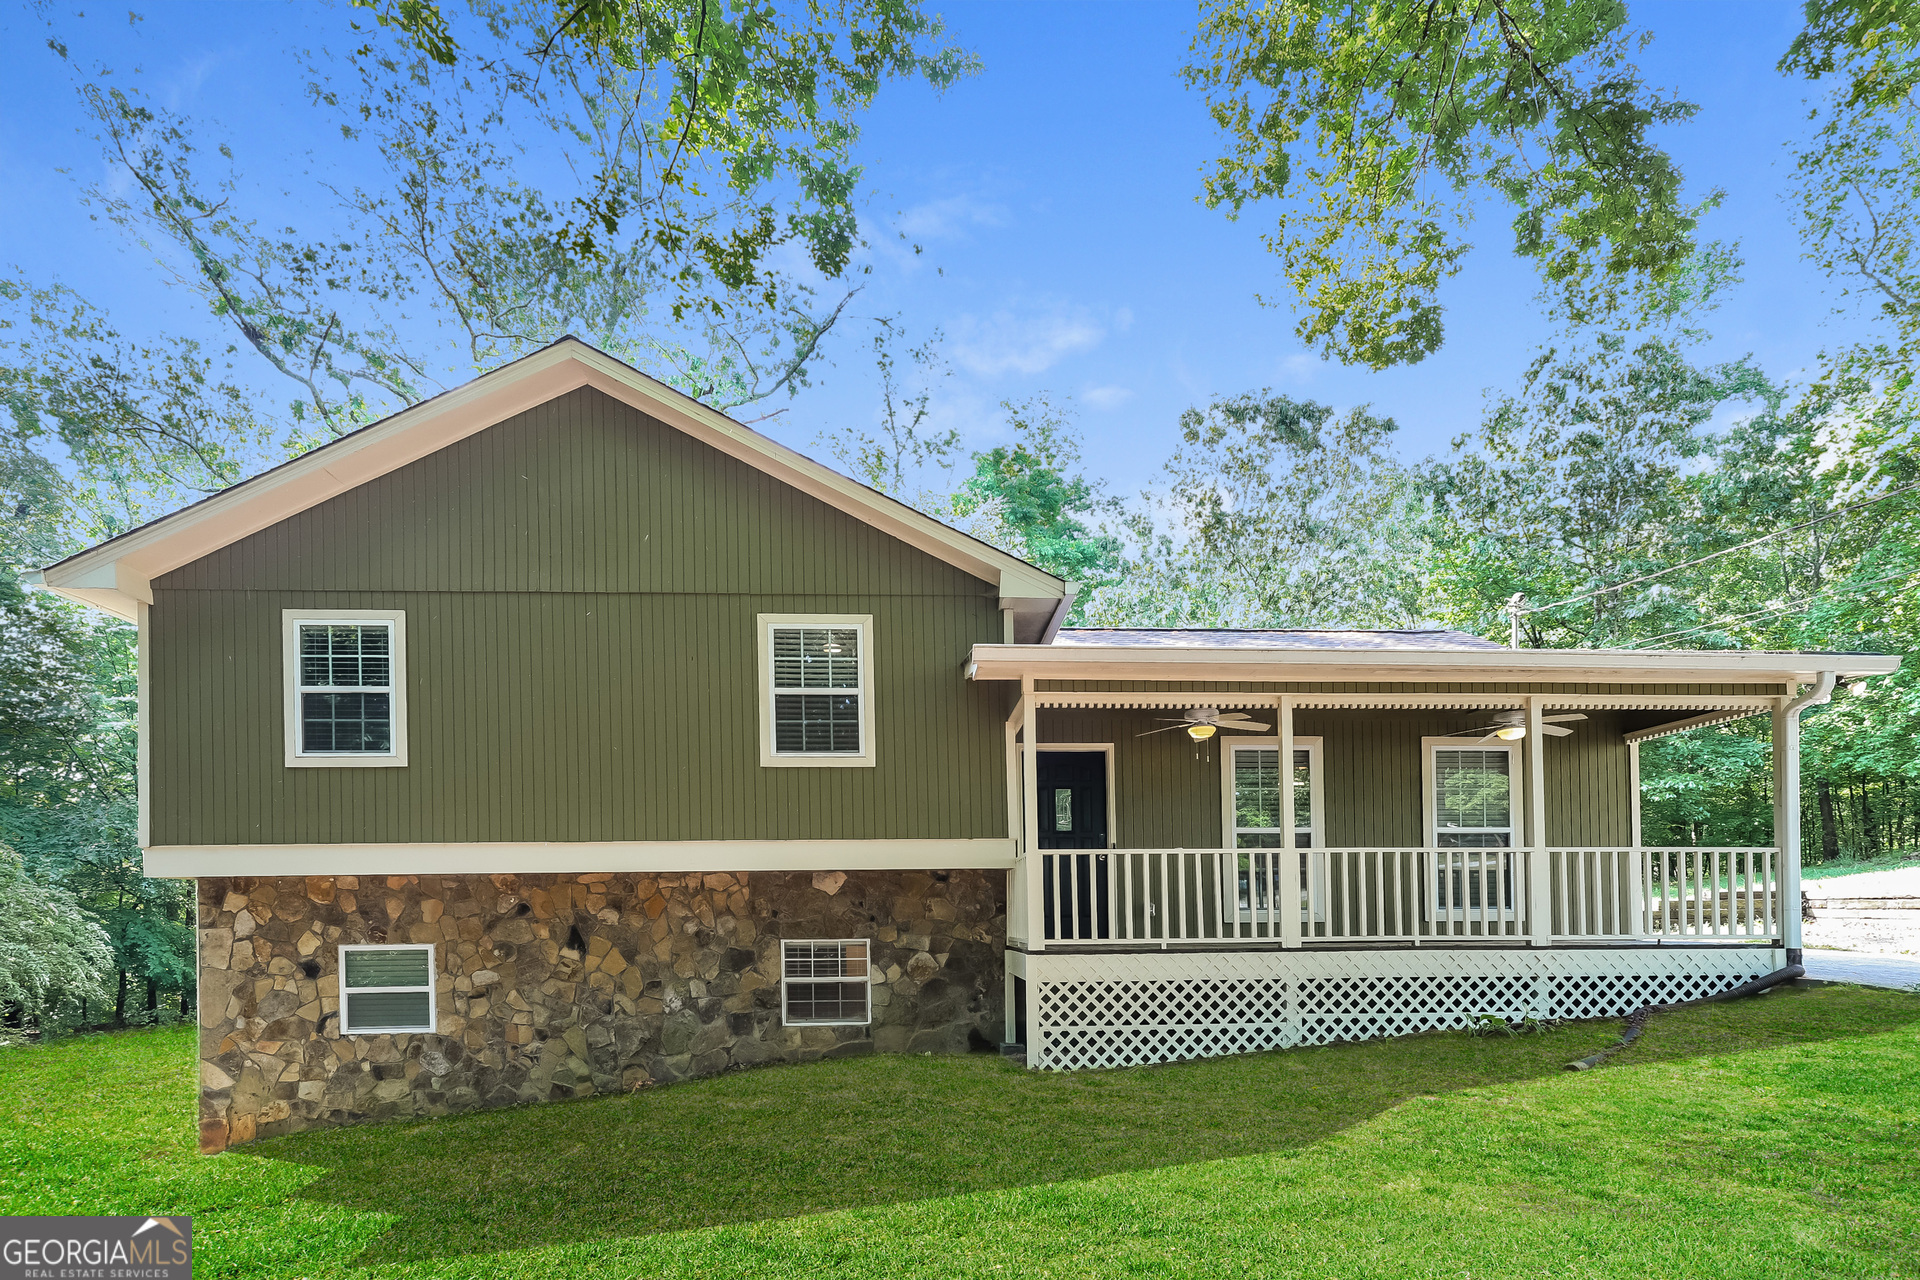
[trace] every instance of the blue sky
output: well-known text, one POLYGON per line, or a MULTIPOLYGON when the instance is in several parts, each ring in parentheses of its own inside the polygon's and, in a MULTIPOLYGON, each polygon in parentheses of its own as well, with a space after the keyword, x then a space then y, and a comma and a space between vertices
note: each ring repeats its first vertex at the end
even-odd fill
MULTIPOLYGON (((1439 451, 1477 420, 1487 390, 1512 387, 1544 335, 1530 273, 1512 259, 1500 210, 1477 223, 1468 267, 1446 287, 1448 344, 1420 366, 1379 374, 1327 365, 1301 349, 1289 310, 1258 305, 1255 292, 1282 293, 1275 261, 1259 246, 1260 212, 1236 224, 1197 203, 1202 164, 1219 145, 1199 99, 1179 82, 1194 14, 1185 3, 960 3, 939 6, 962 42, 982 55, 985 73, 939 96, 916 87, 883 91, 863 139, 877 249, 872 277, 855 311, 898 316, 915 337, 940 329, 952 374, 936 382, 937 416, 978 447, 1003 434, 997 403, 1043 391, 1073 398, 1091 471, 1127 493, 1149 482, 1174 442, 1178 413, 1213 396, 1267 387, 1344 406, 1365 402, 1397 419, 1408 458, 1439 451), (889 229, 903 230, 926 249, 918 258, 890 247, 889 229)), ((1727 190, 1705 233, 1742 245, 1748 279, 1712 320, 1714 357, 1754 354, 1776 376, 1789 376, 1839 337, 1823 282, 1801 259, 1785 203, 1786 144, 1804 132, 1806 86, 1772 69, 1799 24, 1795 3, 1637 3, 1633 18, 1656 37, 1640 60, 1649 80, 1700 103, 1700 117, 1665 134, 1693 188, 1727 190)), ((305 154, 326 144, 325 123, 302 102, 296 50, 338 40, 349 11, 340 7, 171 3, 130 24, 124 10, 55 19, 77 55, 139 74, 150 92, 232 138, 263 221, 302 216, 317 198, 305 154)), ((68 72, 45 49, 44 20, 19 8, 0 18, 0 265, 77 286, 131 332, 206 323, 139 246, 81 205, 82 187, 106 175, 84 131, 68 72)), ((851 332, 800 398, 763 428, 804 449, 831 424, 871 420, 875 397, 870 363, 851 332)))

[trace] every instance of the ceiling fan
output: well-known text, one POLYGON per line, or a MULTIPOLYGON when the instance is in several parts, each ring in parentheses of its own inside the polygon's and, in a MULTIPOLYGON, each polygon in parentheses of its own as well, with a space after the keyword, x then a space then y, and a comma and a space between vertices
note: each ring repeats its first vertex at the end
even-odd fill
MULTIPOLYGON (((1509 710, 1496 713, 1488 724, 1455 731, 1443 736, 1456 736, 1484 734, 1475 745, 1498 739, 1505 741, 1516 741, 1526 737, 1526 713, 1519 710, 1509 710)), ((1566 736, 1572 733, 1571 729, 1561 727, 1562 723, 1586 720, 1584 713, 1573 712, 1541 717, 1541 732, 1551 736, 1566 736)))
POLYGON ((1212 738, 1218 729, 1225 729, 1256 732, 1269 732, 1270 725, 1253 721, 1242 712, 1221 712, 1217 707, 1188 708, 1179 719, 1163 717, 1159 719, 1171 721, 1163 727, 1146 731, 1135 736, 1144 736, 1183 727, 1196 743, 1212 738))

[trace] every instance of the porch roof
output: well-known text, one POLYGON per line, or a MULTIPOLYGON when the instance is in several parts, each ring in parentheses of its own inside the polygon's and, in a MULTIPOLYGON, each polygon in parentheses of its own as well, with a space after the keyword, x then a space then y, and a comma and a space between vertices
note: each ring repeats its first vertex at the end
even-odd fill
POLYGON ((974 680, 1240 681, 1270 683, 1329 682, 1397 682, 1679 684, 1809 684, 1829 670, 1842 679, 1871 678, 1898 670, 1898 655, 1728 650, 1637 650, 1615 649, 1516 650, 1462 633, 1446 631, 1315 631, 1287 630, 1063 629, 1052 644, 975 644, 965 671, 974 680))

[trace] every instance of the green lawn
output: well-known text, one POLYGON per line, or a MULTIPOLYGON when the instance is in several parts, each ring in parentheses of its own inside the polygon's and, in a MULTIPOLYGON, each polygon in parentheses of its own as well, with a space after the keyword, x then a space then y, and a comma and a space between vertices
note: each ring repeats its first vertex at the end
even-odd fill
POLYGON ((1580 1277, 1920 1277, 1920 997, 1837 986, 1660 1016, 1638 1044, 1593 1073, 1566 1073, 1561 1065, 1613 1040, 1618 1023, 1584 1024, 1517 1040, 1447 1034, 1152 1068, 1064 1075, 1025 1073, 992 1057, 866 1058, 773 1068, 629 1095, 442 1120, 296 1135, 206 1159, 194 1154, 192 1032, 165 1030, 0 1050, 0 1213, 193 1213, 200 1276, 989 1276, 1580 1277))

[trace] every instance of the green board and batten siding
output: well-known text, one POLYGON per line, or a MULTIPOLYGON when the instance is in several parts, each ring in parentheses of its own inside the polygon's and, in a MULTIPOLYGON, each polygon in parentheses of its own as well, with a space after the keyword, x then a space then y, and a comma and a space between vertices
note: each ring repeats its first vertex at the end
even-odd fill
POLYGON ((1003 689, 959 678, 971 644, 1002 638, 993 587, 592 390, 579 390, 268 528, 156 581, 151 620, 151 839, 154 844, 1004 837, 1003 689), (283 761, 282 608, 406 609, 408 622, 410 765, 387 769, 287 768, 283 761), (759 612, 873 614, 876 768, 761 768, 754 616, 759 612))
MULTIPOLYGON (((1296 734, 1322 738, 1323 821, 1327 844, 1337 847, 1416 847, 1422 845, 1422 740, 1484 722, 1485 713, 1400 710, 1306 711, 1296 712, 1296 734)), ((1179 730, 1138 737, 1161 723, 1152 712, 1041 709, 1038 734, 1043 743, 1114 743, 1118 843, 1127 848, 1205 848, 1221 846, 1221 756, 1228 733, 1199 749, 1179 730)), ((1632 844, 1627 749, 1620 734, 1637 723, 1619 713, 1595 711, 1569 737, 1548 739, 1545 758, 1547 835, 1550 846, 1632 844)))

